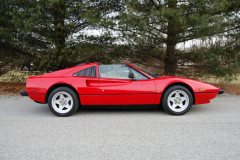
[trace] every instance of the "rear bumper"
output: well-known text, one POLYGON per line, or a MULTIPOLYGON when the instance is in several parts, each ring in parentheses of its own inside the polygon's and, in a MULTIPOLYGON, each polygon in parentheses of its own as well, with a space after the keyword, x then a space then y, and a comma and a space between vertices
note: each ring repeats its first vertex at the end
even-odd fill
POLYGON ((22 91, 19 93, 23 96, 28 96, 28 95, 27 91, 22 91))
POLYGON ((223 94, 224 92, 224 90, 221 90, 217 93, 219 94, 223 94))
POLYGON ((45 95, 43 94, 31 94, 30 92, 29 96, 31 99, 39 103, 44 103, 42 104, 46 103, 45 100, 45 95))

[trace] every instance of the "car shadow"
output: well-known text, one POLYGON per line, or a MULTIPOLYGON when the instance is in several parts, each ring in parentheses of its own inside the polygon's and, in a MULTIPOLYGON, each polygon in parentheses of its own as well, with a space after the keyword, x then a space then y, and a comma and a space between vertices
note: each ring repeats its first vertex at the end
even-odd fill
MULTIPOLYGON (((156 109, 142 109, 144 108, 137 109, 133 108, 135 109, 127 108, 129 109, 124 108, 120 109, 122 108, 79 108, 74 115, 79 115, 79 116, 83 115, 96 114, 100 115, 103 114, 121 115, 122 114, 133 114, 131 115, 138 114, 155 114, 164 116, 168 116, 170 115, 166 112, 165 112, 163 108, 160 107, 156 109)), ((43 115, 50 116, 54 116, 56 115, 52 114, 50 110, 46 104, 37 104, 29 110, 28 114, 33 114, 43 116, 43 115)), ((205 107, 201 105, 194 105, 187 114, 203 114, 208 111, 207 107, 205 107)))
POLYGON ((155 109, 129 109, 131 108, 127 109, 125 108, 121 109, 117 108, 118 109, 114 108, 110 108, 112 109, 106 108, 108 109, 104 108, 81 108, 74 114, 78 115, 82 115, 85 114, 83 115, 92 114, 114 114, 112 115, 117 114, 119 115, 124 114, 136 114, 134 113, 141 114, 158 114, 167 115, 167 114, 164 110, 159 108, 155 109))

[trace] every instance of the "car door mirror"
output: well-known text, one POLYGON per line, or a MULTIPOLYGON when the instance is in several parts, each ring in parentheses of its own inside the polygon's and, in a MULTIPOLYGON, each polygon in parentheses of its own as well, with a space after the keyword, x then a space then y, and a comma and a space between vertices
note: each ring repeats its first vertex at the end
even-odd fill
POLYGON ((133 80, 135 80, 135 78, 134 73, 130 72, 129 71, 129 76, 128 77, 133 80))

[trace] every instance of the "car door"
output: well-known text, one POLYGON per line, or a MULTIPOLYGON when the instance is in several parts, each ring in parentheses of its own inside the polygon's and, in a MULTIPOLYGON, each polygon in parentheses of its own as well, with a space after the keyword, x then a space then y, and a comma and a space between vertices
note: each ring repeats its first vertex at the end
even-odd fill
POLYGON ((132 72, 128 66, 122 65, 99 65, 99 71, 100 75, 99 84, 99 92, 102 97, 104 102, 109 105, 132 105, 149 104, 153 104, 155 103, 156 95, 156 89, 155 84, 152 79, 150 79, 146 77, 141 79, 135 80, 130 79, 128 76, 130 72, 132 72))
POLYGON ((74 83, 74 85, 77 89, 77 91, 79 95, 81 101, 81 105, 106 105, 103 100, 100 94, 99 93, 98 83, 99 81, 97 69, 97 65, 89 65, 91 66, 86 66, 79 71, 73 74, 73 81, 70 83, 74 83))

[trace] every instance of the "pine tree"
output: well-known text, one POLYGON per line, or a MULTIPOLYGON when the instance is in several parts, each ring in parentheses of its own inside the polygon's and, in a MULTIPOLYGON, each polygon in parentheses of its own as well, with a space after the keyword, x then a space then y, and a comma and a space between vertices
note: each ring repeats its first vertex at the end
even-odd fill
POLYGON ((130 40, 135 44, 140 39, 145 39, 142 41, 153 43, 152 46, 159 47, 163 43, 166 48, 166 53, 164 61, 165 65, 165 74, 173 76, 175 75, 178 60, 176 56, 176 46, 177 44, 191 40, 221 35, 236 28, 233 26, 232 17, 228 14, 233 12, 239 4, 239 2, 227 0, 183 0, 128 0, 126 4, 126 10, 120 13, 116 18, 117 25, 113 26, 113 24, 109 25, 108 27, 122 32, 122 36, 130 40))
MULTIPOLYGON (((5 4, 4 8, 9 9, 9 16, 3 15, 5 22, 9 21, 11 24, 9 27, 8 37, 3 37, 2 41, 12 43, 15 39, 19 39, 19 46, 28 52, 29 54, 22 53, 27 56, 31 55, 35 57, 34 63, 41 68, 51 66, 57 69, 67 68, 80 61, 83 53, 89 53, 97 47, 91 48, 92 46, 87 44, 84 46, 78 44, 89 42, 90 39, 86 39, 83 31, 87 29, 91 29, 97 26, 102 17, 110 13, 119 9, 119 1, 109 0, 56 0, 24 0, 20 1, 16 0, 11 0, 7 1, 3 0, 5 4), (13 35, 14 29, 19 33, 13 35)), ((0 33, 6 33, 7 27, 7 23, 4 29, 6 30, 0 33)), ((13 49, 13 43, 8 47, 13 49)), ((13 53, 19 54, 18 50, 13 53)), ((1 44, 5 47, 6 47, 6 44, 1 44)))
MULTIPOLYGON (((26 49, 26 44, 23 42, 27 39, 32 40, 21 32, 21 31, 16 25, 13 21, 14 16, 13 13, 14 12, 16 8, 15 4, 16 0, 1 0, 0 3, 0 62, 1 60, 3 64, 8 64, 12 63, 17 64, 18 62, 21 63, 29 62, 35 58, 33 54, 29 53, 32 51, 30 49, 26 49)), ((19 22, 15 22, 17 23, 19 24, 19 22)), ((36 49, 35 47, 34 50, 36 49)))

